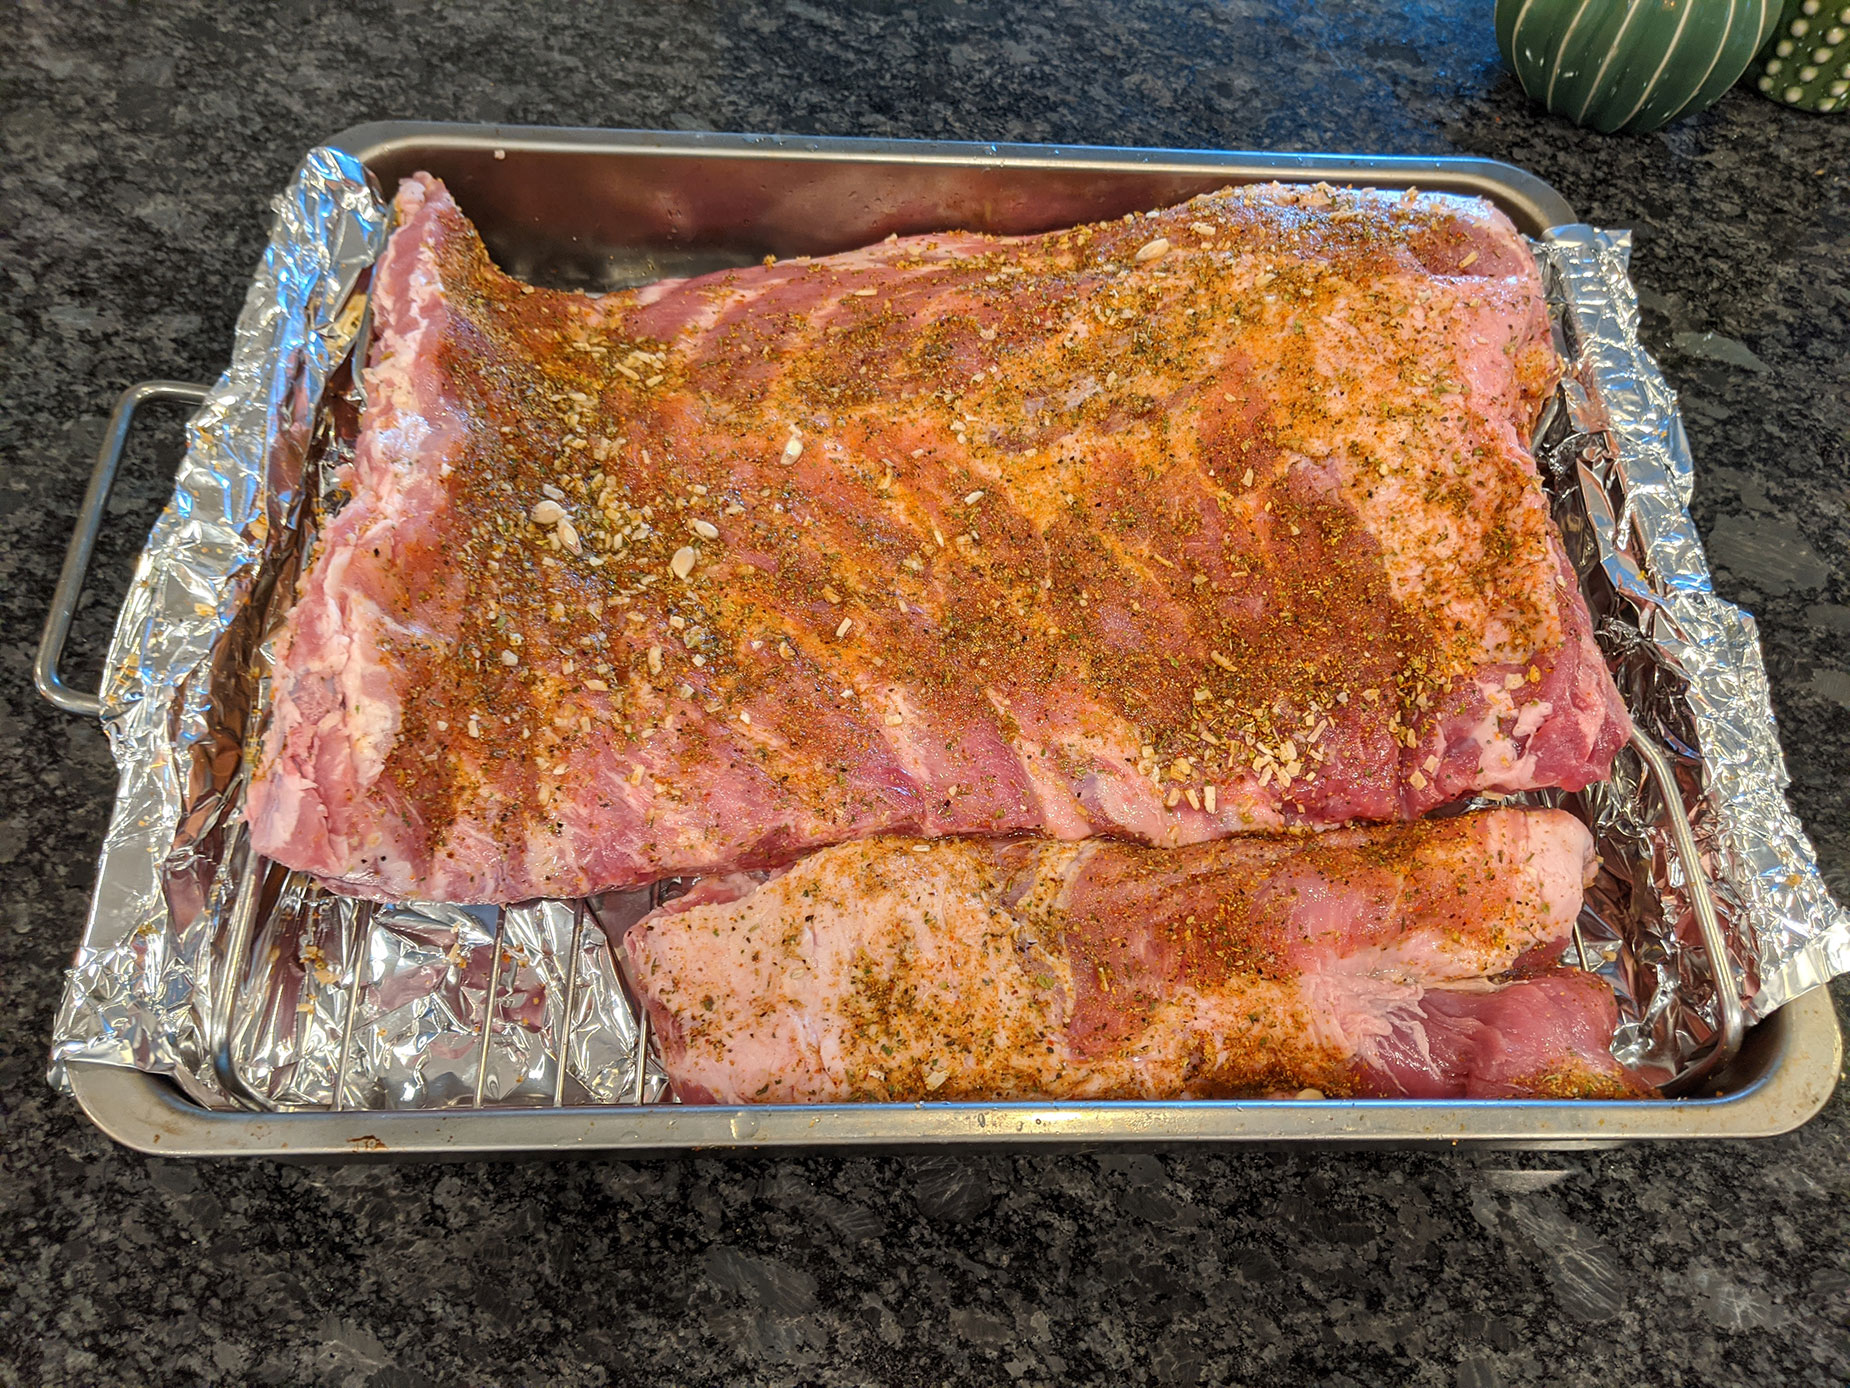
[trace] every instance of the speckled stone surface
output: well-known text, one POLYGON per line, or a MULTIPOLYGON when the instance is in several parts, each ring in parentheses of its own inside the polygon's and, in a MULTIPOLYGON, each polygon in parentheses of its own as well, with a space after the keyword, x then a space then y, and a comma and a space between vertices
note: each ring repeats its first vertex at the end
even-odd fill
MULTIPOLYGON (((220 369, 272 196, 308 145, 359 120, 395 117, 1099 143, 1492 155, 1532 168, 1599 224, 1635 227, 1647 338, 1681 392, 1701 479, 1696 511, 1726 595, 1758 611, 1798 805, 1840 898, 1850 882, 1850 120, 1798 116, 1742 91, 1653 137, 1605 139, 1537 113, 1498 67, 1486 4, 1125 0, 639 5, 183 3, 108 8, 34 2, 13 5, 0 32, 0 590, 0 866, 0 1384, 1119 1384, 1841 1384, 1850 1379, 1850 1100, 1785 1139, 1569 1155, 1436 1153, 758 1159, 346 1168, 152 1161, 112 1146, 41 1079, 61 968, 77 938, 114 780, 102 734, 31 695, 30 653, 109 401, 144 376, 206 379, 220 369)), ((91 664, 177 454, 172 418, 137 443, 79 631, 91 664)))

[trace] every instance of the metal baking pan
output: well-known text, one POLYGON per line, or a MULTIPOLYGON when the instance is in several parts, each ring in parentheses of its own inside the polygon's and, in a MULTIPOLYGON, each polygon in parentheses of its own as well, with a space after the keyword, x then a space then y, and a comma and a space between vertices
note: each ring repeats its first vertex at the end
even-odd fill
POLYGON ((800 1152, 865 1148, 908 1150, 953 1147, 1042 1150, 1253 1144, 1375 1146, 1470 1145, 1550 1150, 1607 1147, 1638 1140, 1766 1137, 1792 1130, 1815 1115, 1831 1095, 1843 1054, 1830 996, 1821 988, 1796 999, 1751 1031, 1735 1061, 1712 1083, 1715 1097, 1631 1102, 1493 1101, 1197 1101, 1154 1103, 959 1103, 745 1107, 658 1105, 637 1107, 256 1113, 208 1110, 194 1103, 165 1078, 121 1067, 73 1063, 70 1078, 77 1100, 101 1130, 129 1147, 164 1155, 322 1158, 367 1156, 434 1157, 612 1152, 629 1157, 730 1149, 800 1152))
MULTIPOLYGON (((330 141, 358 157, 387 189, 416 169, 443 177, 503 268, 534 283, 602 289, 784 256, 826 253, 898 234, 960 226, 1006 234, 1040 230, 1159 206, 1223 186, 1278 178, 1445 191, 1487 197, 1531 236, 1575 220, 1572 208, 1545 182, 1498 161, 1089 148, 380 123, 356 127, 330 141)), ((1736 1025, 1696 1097, 1634 1102, 1369 1100, 686 1107, 675 1105, 481 1107, 426 1110, 221 1111, 200 1106, 164 1077, 98 1064, 71 1064, 70 1083, 83 1109, 112 1138, 142 1150, 178 1155, 407 1156, 618 1151, 635 1156, 699 1149, 821 1150, 958 1146, 1028 1148, 1318 1142, 1350 1145, 1475 1144, 1549 1148, 1600 1146, 1638 1139, 1768 1136, 1800 1126, 1824 1105, 1837 1079, 1842 1046, 1830 999, 1821 989, 1790 1004, 1741 1038, 1736 1025)), ((130 391, 111 426, 49 617, 38 668, 40 688, 63 708, 95 713, 95 700, 64 687, 56 663, 133 404, 186 389, 159 382, 130 391)), ((234 961, 248 948, 245 935, 227 942, 234 961)))

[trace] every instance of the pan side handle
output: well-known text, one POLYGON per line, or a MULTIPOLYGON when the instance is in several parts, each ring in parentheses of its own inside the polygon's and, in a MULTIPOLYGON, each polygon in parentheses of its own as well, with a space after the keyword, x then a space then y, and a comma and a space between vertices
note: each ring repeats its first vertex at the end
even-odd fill
POLYGON ((41 637, 34 666, 35 685, 43 697, 64 712, 99 718, 102 710, 100 695, 72 689, 63 678, 59 666, 101 526, 106 503, 118 473, 121 457, 137 408, 151 400, 178 400, 198 406, 207 398, 207 387, 172 381, 144 381, 128 388, 119 398, 110 417, 66 553, 41 637))

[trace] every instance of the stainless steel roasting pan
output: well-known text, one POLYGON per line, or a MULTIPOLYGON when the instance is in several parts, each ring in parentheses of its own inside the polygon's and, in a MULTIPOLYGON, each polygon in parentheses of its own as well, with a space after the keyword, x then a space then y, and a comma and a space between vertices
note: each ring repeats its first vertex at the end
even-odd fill
MULTIPOLYGON (((538 283, 599 289, 754 262, 766 255, 825 254, 897 233, 952 227, 1022 233, 1159 206, 1220 186, 1281 178, 1457 192, 1490 198, 1531 236, 1576 218, 1555 190, 1523 170, 1491 160, 1091 148, 387 123, 360 125, 329 142, 355 154, 389 191, 399 177, 424 169, 445 179, 505 269, 538 283)), ((77 1101, 104 1132, 133 1148, 170 1155, 322 1158, 614 1152, 640 1157, 698 1149, 1003 1148, 1012 1150, 1253 1143, 1375 1145, 1478 1144, 1536 1148, 1594 1147, 1641 1139, 1758 1137, 1788 1131, 1815 1115, 1834 1089, 1843 1051, 1829 995, 1817 989, 1746 1033, 1733 1057, 1703 1078, 1697 1096, 1644 1102, 1488 1101, 1263 1101, 1135 1103, 954 1103, 726 1108, 641 1105, 258 1112, 205 1109, 164 1077, 119 1067, 73 1062, 68 1071, 77 1101)), ((40 688, 63 708, 96 713, 94 698, 66 688, 56 666, 134 403, 184 393, 186 388, 152 382, 129 393, 105 444, 49 618, 38 669, 40 688)))

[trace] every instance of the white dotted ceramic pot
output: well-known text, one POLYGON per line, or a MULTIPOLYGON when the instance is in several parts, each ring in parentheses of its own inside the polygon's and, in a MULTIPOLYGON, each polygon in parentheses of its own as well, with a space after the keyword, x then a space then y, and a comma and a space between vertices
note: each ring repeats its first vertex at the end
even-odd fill
POLYGON ((1787 0, 1772 37, 1755 58, 1755 86, 1765 95, 1784 104, 1821 113, 1850 110, 1850 4, 1840 0, 1787 0))

